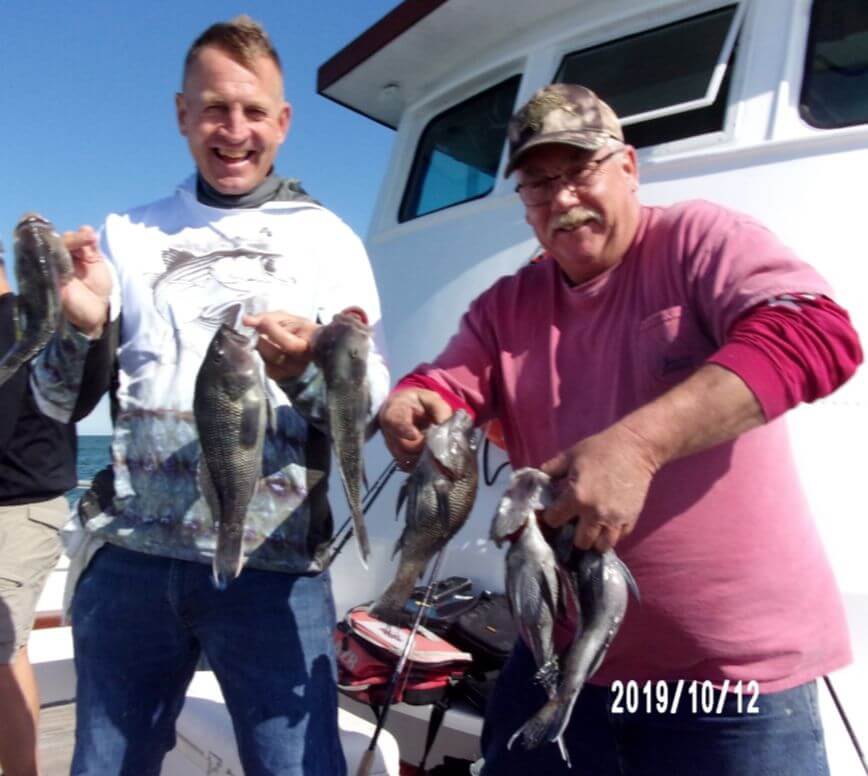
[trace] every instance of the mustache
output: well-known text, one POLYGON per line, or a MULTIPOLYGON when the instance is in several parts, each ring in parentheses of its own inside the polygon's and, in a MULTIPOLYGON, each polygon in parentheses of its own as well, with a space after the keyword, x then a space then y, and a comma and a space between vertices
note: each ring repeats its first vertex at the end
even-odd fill
POLYGON ((549 226, 549 231, 552 232, 562 229, 573 229, 578 227, 587 222, 592 221, 602 224, 603 220, 602 214, 595 210, 580 206, 576 206, 568 211, 554 216, 550 219, 549 226))

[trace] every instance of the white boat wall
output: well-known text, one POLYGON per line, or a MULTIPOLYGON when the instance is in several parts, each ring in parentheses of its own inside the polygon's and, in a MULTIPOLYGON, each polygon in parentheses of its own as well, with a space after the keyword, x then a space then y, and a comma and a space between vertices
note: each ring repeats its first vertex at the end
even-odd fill
MULTIPOLYGON (((554 80, 575 80, 596 89, 624 119, 627 140, 639 148, 642 201, 652 205, 702 197, 756 216, 832 282, 836 300, 849 311, 864 344, 868 343, 868 266, 864 236, 864 188, 868 162, 868 6, 861 0, 748 0, 741 2, 657 0, 545 0, 407 0, 319 68, 320 93, 397 131, 367 240, 382 300, 390 366, 395 379, 441 351, 469 302, 499 276, 514 272, 539 251, 510 180, 503 179, 505 121, 536 89, 554 80)), ((800 474, 845 600, 855 651, 854 665, 832 676, 856 732, 868 747, 868 577, 864 463, 868 457, 868 370, 864 369, 832 397, 795 410, 787 416, 800 474)), ((394 477, 367 517, 374 553, 366 573, 352 550, 343 552, 332 569, 339 612, 380 594, 395 571, 390 555, 400 527, 394 516, 399 477, 394 477)), ((487 540, 491 514, 508 477, 502 472, 493 486, 482 486, 472 518, 449 546, 441 575, 462 574, 491 589, 503 590, 502 554, 487 540)), ((833 775, 861 773, 856 753, 824 687, 820 690, 833 775)), ((464 713, 449 712, 445 725, 455 734, 467 733, 466 749, 472 750, 480 723, 464 713)), ((377 437, 366 448, 367 475, 372 482, 390 459, 377 437)), ((507 459, 492 447, 491 471, 507 459)))

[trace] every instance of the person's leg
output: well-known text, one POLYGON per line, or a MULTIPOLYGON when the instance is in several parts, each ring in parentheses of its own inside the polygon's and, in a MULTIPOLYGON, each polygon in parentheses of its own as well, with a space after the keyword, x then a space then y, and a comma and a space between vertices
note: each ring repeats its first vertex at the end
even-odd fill
POLYGON ((26 648, 21 648, 14 656, 13 662, 0 665, 0 770, 7 776, 37 776, 37 727, 39 711, 39 699, 35 678, 27 656, 26 648))
POLYGON ((59 528, 68 516, 68 506, 65 499, 60 498, 41 503, 0 508, 0 642, 0 764, 7 776, 37 776, 37 733, 40 701, 35 676, 26 651, 26 645, 32 626, 36 605, 47 578, 60 556, 59 528))
POLYGON ((347 772, 337 727, 337 692, 333 637, 335 616, 329 575, 299 576, 247 568, 222 592, 212 586, 210 567, 191 572, 188 600, 195 603, 194 630, 222 689, 233 722, 240 755, 246 776, 262 776, 269 774, 316 776, 341 776, 347 772))
POLYGON ((817 702, 816 684, 812 682, 790 690, 757 696, 753 705, 753 694, 746 691, 740 696, 729 692, 718 710, 720 692, 699 691, 683 695, 675 714, 640 711, 613 717, 625 776, 731 776, 828 776, 828 768, 817 702), (748 707, 757 709, 758 713, 747 713, 748 707))
POLYGON ((166 753, 175 745, 175 724, 199 655, 199 646, 187 627, 179 592, 184 562, 132 552, 108 545, 98 551, 78 582, 72 606, 72 621, 78 682, 76 704, 76 741, 71 773, 76 776, 157 776, 166 753))
POLYGON ((495 688, 488 700, 480 747, 484 758, 483 776, 512 776, 517 773, 550 774, 564 774, 579 773, 583 776, 616 776, 620 773, 614 746, 614 739, 607 720, 608 689, 586 685, 576 702, 565 736, 565 743, 572 765, 571 770, 563 760, 556 744, 547 743, 533 750, 525 750, 517 739, 510 750, 507 745, 512 735, 540 709, 546 701, 545 691, 533 679, 536 667, 532 656, 520 639, 500 674, 495 688))

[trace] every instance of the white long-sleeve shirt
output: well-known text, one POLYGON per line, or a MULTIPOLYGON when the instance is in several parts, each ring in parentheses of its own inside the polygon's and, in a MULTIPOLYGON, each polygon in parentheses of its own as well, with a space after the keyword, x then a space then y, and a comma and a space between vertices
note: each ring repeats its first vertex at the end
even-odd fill
MULTIPOLYGON (((87 527, 111 542, 136 550, 180 559, 209 561, 214 549, 215 526, 198 487, 199 445, 192 410, 195 379, 212 336, 222 322, 243 331, 242 315, 280 310, 327 324, 335 313, 352 306, 363 308, 375 333, 368 366, 373 415, 388 392, 389 376, 382 354, 379 300, 371 268, 361 241, 338 217, 320 205, 305 201, 272 201, 255 208, 225 209, 205 206, 197 200, 193 176, 167 198, 106 219, 101 244, 115 278, 111 299, 111 319, 121 315, 116 418, 112 447, 115 498, 110 506, 89 520, 87 527)), ((308 495, 329 465, 318 428, 323 395, 319 371, 311 367, 288 392, 266 379, 266 388, 277 424, 267 432, 262 477, 245 520, 245 553, 251 566, 297 572, 318 570, 331 527, 324 499, 312 505, 308 495)), ((61 421, 68 417, 78 392, 85 348, 80 337, 54 341, 39 361, 34 382, 43 411, 61 421)))

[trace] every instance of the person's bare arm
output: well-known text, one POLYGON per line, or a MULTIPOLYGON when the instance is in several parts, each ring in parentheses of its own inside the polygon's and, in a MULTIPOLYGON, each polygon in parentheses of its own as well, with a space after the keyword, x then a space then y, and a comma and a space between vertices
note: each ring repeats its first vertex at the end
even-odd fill
POLYGON ((564 479, 562 492, 543 517, 550 525, 558 526, 578 516, 574 542, 579 547, 607 550, 632 531, 643 506, 653 477, 666 463, 728 441, 765 422, 759 403, 744 381, 733 372, 709 363, 660 397, 638 409, 603 431, 586 439, 543 464, 542 469, 552 477, 564 479))

